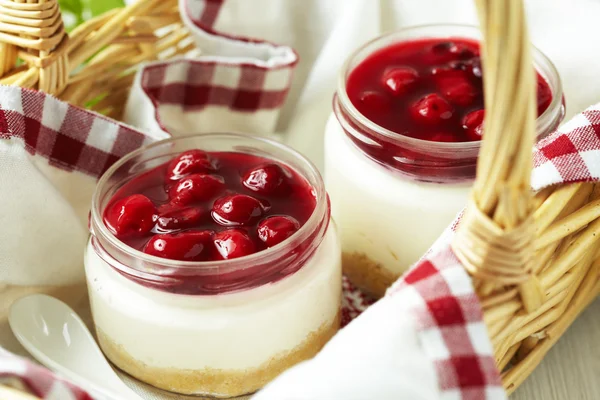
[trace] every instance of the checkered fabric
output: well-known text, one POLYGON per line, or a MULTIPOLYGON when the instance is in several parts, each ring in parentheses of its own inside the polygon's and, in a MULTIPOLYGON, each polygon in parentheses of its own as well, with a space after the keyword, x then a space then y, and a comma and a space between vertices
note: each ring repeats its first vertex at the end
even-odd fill
MULTIPOLYGON (((43 399, 56 400, 95 400, 91 396, 81 389, 74 385, 58 377, 48 370, 28 360, 14 355, 0 348, 0 384, 22 392, 28 393, 43 399)), ((3 396, 9 396, 6 392, 3 396)), ((2 397, 4 399, 11 397, 2 397)))
POLYGON ((596 105, 587 109, 563 125, 553 134, 541 141, 533 153, 535 167, 532 174, 532 187, 537 190, 556 183, 599 180, 600 176, 600 108, 596 105))
MULTIPOLYGON (((191 112, 198 112, 199 119, 211 107, 230 112, 234 120, 238 114, 246 117, 276 110, 281 107, 290 84, 297 56, 292 49, 263 42, 217 34, 213 29, 223 2, 215 0, 187 0, 182 7, 182 18, 193 26, 204 53, 202 59, 154 63, 146 67, 140 75, 142 90, 154 108, 156 119, 160 124, 163 109, 172 106, 191 112), (219 61, 223 54, 236 55, 235 60, 219 61)), ((505 397, 492 357, 492 351, 482 319, 482 312, 468 276, 452 253, 448 245, 452 235, 450 230, 424 258, 390 289, 388 297, 400 292, 410 292, 413 300, 410 306, 417 324, 422 344, 427 354, 436 366, 443 399, 500 399, 505 397)), ((81 173, 96 180, 113 162, 125 154, 157 138, 94 113, 71 106, 41 93, 14 87, 0 87, 0 142, 20 145, 37 165, 43 164, 74 175, 81 173)), ((588 109, 543 141, 535 151, 534 188, 538 189, 549 184, 597 179, 600 174, 599 106, 588 109)), ((76 388, 64 383, 44 369, 2 351, 0 355, 0 377, 17 377, 34 395, 53 400, 85 399, 89 397, 76 388)), ((344 280, 344 323, 354 318, 371 303, 366 297, 344 280)), ((272 127, 276 114, 266 119, 262 117, 255 122, 272 127)), ((141 118, 150 119, 147 114, 141 113, 141 118)))
MULTIPOLYGON (((417 322, 418 333, 426 352, 435 365, 443 399, 502 399, 506 397, 493 359, 493 350, 487 338, 481 307, 472 287, 470 278, 449 247, 457 223, 453 223, 436 243, 428 254, 389 289, 387 295, 392 296, 401 291, 411 291, 413 303, 409 305, 417 322)), ((595 105, 577 115, 539 143, 533 150, 534 166, 532 173, 532 187, 536 190, 558 183, 593 181, 600 179, 600 105, 595 105)))
POLYGON ((345 326, 359 315, 369 306, 373 304, 374 300, 358 289, 353 286, 348 279, 344 275, 342 283, 343 294, 342 303, 342 317, 341 324, 343 328, 345 326))
POLYGON ((252 112, 263 109, 279 109, 283 104, 291 83, 293 65, 284 65, 277 69, 268 69, 263 66, 250 64, 244 66, 223 64, 215 61, 205 61, 179 60, 179 61, 154 64, 144 69, 142 77, 142 86, 148 96, 156 107, 171 104, 175 104, 182 107, 187 112, 200 110, 209 105, 224 107, 237 111, 252 112))
POLYGON ((77 171, 97 178, 116 161, 126 154, 152 141, 150 137, 124 124, 120 124, 99 114, 93 113, 57 100, 52 97, 35 91, 13 87, 0 87, 0 139, 21 140, 28 153, 46 159, 51 166, 68 171, 77 171))
MULTIPOLYGON (((250 38, 235 36, 216 31, 214 27, 225 0, 180 0, 180 8, 182 12, 182 18, 192 29, 199 46, 207 56, 190 64, 187 77, 177 81, 178 85, 184 86, 186 91, 184 106, 190 109, 200 108, 207 105, 227 106, 233 110, 249 112, 260 110, 281 108, 291 85, 294 68, 299 60, 298 55, 293 48, 250 38), (232 55, 236 56, 226 63, 212 60, 214 56, 232 55)), ((154 78, 148 77, 148 81, 161 82, 160 77, 154 78)), ((180 95, 172 101, 178 104, 182 102, 180 95)), ((160 103, 170 100, 167 93, 166 99, 161 99, 160 103)), ((150 96, 154 95, 152 90, 148 90, 150 96)))
POLYGON ((177 134, 184 130, 186 134, 210 131, 240 131, 265 135, 274 131, 279 115, 292 83, 293 73, 298 61, 298 55, 292 47, 278 45, 263 41, 216 32, 215 27, 223 0, 180 0, 181 17, 191 31, 192 36, 202 53, 175 60, 160 61, 147 64, 136 80, 125 115, 127 120, 150 131, 160 131, 177 134), (217 109, 228 113, 217 126, 211 123, 211 118, 204 119, 205 112, 217 109), (147 108, 155 114, 155 121, 147 121, 147 108), (178 122, 169 124, 169 120, 178 122))
MULTIPOLYGON (((145 144, 150 143, 156 139, 133 128, 95 113, 68 104, 42 93, 17 87, 0 86, 0 140, 18 144, 37 162, 71 173, 81 173, 97 180, 107 168, 121 157, 145 144)), ((55 376, 49 371, 24 359, 15 356, 0 348, 0 385, 17 381, 22 389, 47 400, 80 400, 93 399, 88 394, 55 376)), ((355 288, 344 277, 343 286, 344 290, 342 316, 344 326, 359 314, 373 302, 364 294, 355 288)))
POLYGON ((393 296, 400 292, 411 292, 411 304, 406 305, 413 313, 421 343, 427 356, 433 361, 437 374, 442 399, 460 399, 469 400, 492 399, 505 399, 506 397, 493 357, 493 350, 487 334, 479 301, 473 289, 470 278, 448 245, 452 235, 449 231, 444 238, 445 245, 440 246, 441 250, 432 253, 416 265, 388 290, 387 296, 393 296))

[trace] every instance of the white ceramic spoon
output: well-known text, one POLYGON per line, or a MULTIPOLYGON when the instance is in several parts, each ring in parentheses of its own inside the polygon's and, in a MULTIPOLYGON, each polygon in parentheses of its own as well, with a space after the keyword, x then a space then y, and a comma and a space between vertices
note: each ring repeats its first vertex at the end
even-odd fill
POLYGON ((111 400, 143 400, 126 386, 116 374, 103 355, 91 334, 79 316, 68 306, 59 300, 46 295, 37 294, 24 297, 14 302, 10 309, 9 316, 9 324, 18 341, 42 364, 65 377, 92 394, 98 395, 111 400))

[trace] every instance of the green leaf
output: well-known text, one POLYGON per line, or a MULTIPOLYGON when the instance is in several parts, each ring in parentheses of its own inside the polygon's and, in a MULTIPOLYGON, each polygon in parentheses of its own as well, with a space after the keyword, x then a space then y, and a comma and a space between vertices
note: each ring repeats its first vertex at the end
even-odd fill
POLYGON ((67 31, 71 30, 82 23, 86 20, 101 14, 111 9, 125 6, 124 0, 58 0, 60 8, 63 14, 63 18, 67 31))
MULTIPOLYGON (((90 13, 92 17, 99 15, 105 12, 114 8, 121 7, 125 6, 124 0, 80 0, 84 3, 85 7, 90 13)), ((71 0, 76 1, 78 0, 71 0)))
POLYGON ((83 6, 81 2, 81 0, 59 0, 58 2, 61 10, 64 12, 64 11, 68 11, 74 14, 81 15, 83 10, 83 6))
POLYGON ((59 6, 63 16, 63 21, 68 32, 78 25, 84 22, 83 13, 83 6, 80 0, 59 0, 59 6))

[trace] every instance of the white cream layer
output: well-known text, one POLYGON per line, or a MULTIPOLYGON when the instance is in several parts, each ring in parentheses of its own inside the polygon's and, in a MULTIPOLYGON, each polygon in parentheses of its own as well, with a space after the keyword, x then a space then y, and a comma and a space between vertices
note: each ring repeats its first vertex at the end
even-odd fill
POLYGON ((310 333, 333 321, 340 308, 341 294, 341 256, 335 225, 331 223, 322 243, 309 261, 298 272, 275 283, 236 293, 211 296, 193 296, 172 294, 141 286, 124 277, 103 261, 89 244, 84 258, 94 322, 102 331, 134 358, 152 367, 187 369, 215 368, 220 369, 244 369, 260 366, 272 357, 293 349, 303 342, 310 333))
POLYGON ((369 158, 356 147, 346 135, 334 115, 331 115, 326 126, 325 139, 325 184, 330 197, 332 209, 332 217, 336 221, 342 244, 342 251, 350 253, 363 253, 373 261, 395 274, 401 274, 424 254, 466 204, 471 184, 438 184, 413 181, 381 166, 369 158))

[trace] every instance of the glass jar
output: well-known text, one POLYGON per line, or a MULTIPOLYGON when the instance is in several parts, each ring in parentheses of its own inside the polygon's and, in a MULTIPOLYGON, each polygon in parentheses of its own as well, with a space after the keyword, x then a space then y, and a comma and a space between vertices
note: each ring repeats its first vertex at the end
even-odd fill
MULTIPOLYGON (((343 271, 353 283, 376 297, 382 296, 389 285, 422 256, 465 205, 475 176, 480 141, 451 143, 429 141, 401 135, 372 122, 359 112, 349 99, 346 87, 348 76, 359 63, 378 50, 403 41, 430 38, 454 38, 481 39, 478 27, 458 25, 429 25, 402 29, 379 37, 361 47, 347 59, 339 75, 337 91, 333 100, 333 112, 328 121, 325 134, 325 175, 326 185, 331 201, 333 219, 337 222, 343 251, 343 271)), ((538 138, 544 137, 557 128, 564 116, 564 104, 561 83, 558 73, 549 59, 535 48, 533 56, 536 69, 549 85, 553 97, 549 106, 537 119, 538 138)))
POLYGON ((287 147, 269 140, 233 134, 210 134, 192 136, 159 142, 131 153, 112 166, 100 179, 93 198, 90 225, 92 234, 85 253, 85 266, 92 312, 100 346, 108 358, 119 368, 140 380, 165 390, 187 394, 229 397, 254 392, 292 365, 314 356, 339 328, 341 292, 341 252, 334 224, 330 223, 330 212, 323 181, 315 167, 301 155, 287 147), (103 223, 103 212, 113 194, 128 181, 190 149, 247 153, 272 159, 293 169, 311 185, 316 199, 315 208, 307 222, 288 239, 270 248, 244 257, 222 261, 190 262, 170 260, 149 255, 128 246, 115 237, 103 223))

